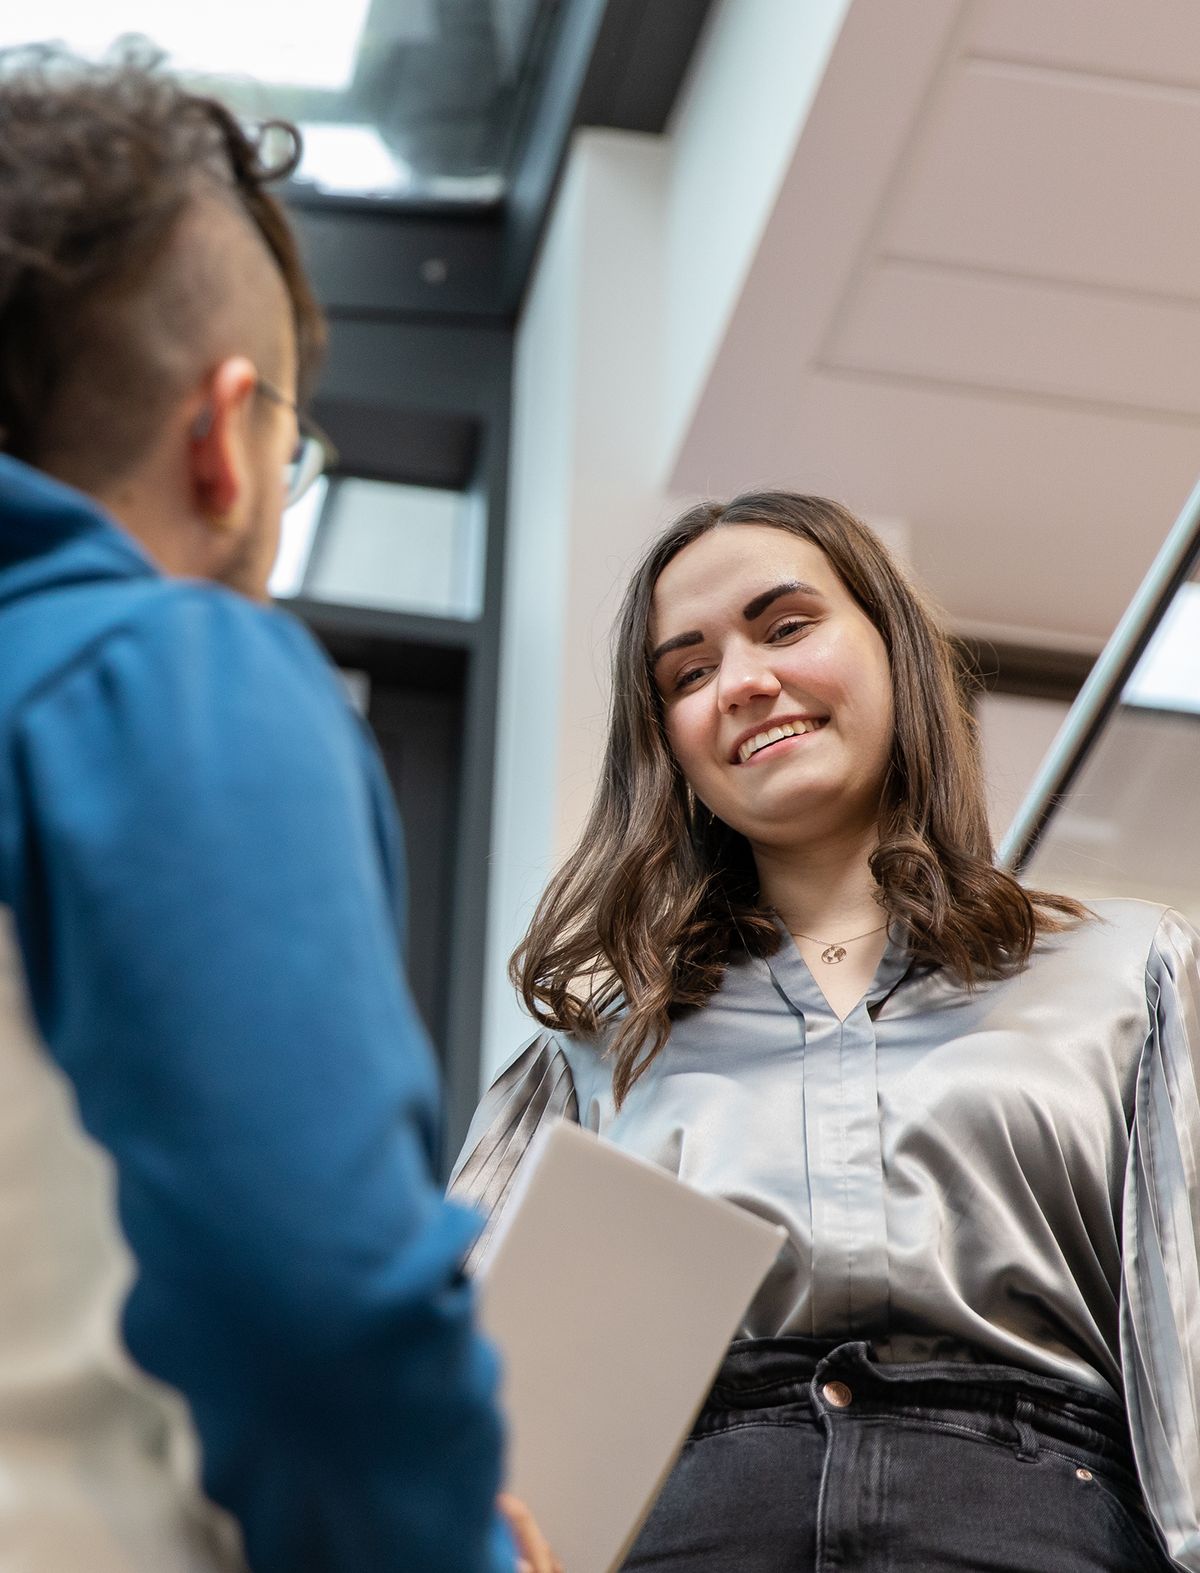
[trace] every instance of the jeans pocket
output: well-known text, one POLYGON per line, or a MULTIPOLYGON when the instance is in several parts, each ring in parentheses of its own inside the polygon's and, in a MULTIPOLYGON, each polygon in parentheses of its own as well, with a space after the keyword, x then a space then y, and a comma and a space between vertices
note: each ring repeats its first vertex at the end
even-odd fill
POLYGON ((1167 1573, 1173 1566, 1158 1538, 1146 1508, 1135 1474, 1110 1461, 1099 1460, 1088 1454, 1058 1454, 1063 1464, 1073 1469, 1081 1488, 1095 1493, 1095 1500, 1119 1543, 1138 1559, 1136 1565, 1148 1573, 1167 1573))

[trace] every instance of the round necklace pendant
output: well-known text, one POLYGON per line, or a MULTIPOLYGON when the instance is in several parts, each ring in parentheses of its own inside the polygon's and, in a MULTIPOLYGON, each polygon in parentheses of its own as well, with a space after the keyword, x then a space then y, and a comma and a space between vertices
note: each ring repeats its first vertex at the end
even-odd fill
POLYGON ((839 963, 845 958, 847 951, 843 946, 831 944, 825 948, 821 954, 821 962, 831 965, 839 963))

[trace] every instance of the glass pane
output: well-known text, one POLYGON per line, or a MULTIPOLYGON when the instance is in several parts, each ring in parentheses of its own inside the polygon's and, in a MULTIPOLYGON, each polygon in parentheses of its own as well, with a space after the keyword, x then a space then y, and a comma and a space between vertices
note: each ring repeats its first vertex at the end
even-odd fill
POLYGON ((304 581, 304 595, 315 600, 435 616, 475 619, 480 615, 483 589, 485 522, 481 505, 471 496, 457 492, 356 479, 342 479, 331 487, 309 571, 304 581))
POLYGON ((268 585, 269 593, 276 598, 289 598, 300 593, 308 567, 330 483, 327 476, 321 476, 300 499, 284 512, 279 547, 268 585))
POLYGON ((0 47, 57 38, 90 57, 100 55, 122 36, 142 35, 164 51, 169 63, 252 119, 278 115, 301 123, 307 149, 298 179, 316 190, 393 200, 432 199, 468 203, 493 202, 501 198, 527 103, 543 65, 557 0, 338 0, 337 4, 297 9, 293 0, 206 0, 203 5, 164 4, 162 0, 48 0, 34 8, 5 7, 0 22, 0 47))
POLYGON ((1120 699, 1060 806, 1055 810, 1024 873, 1029 884, 1062 890, 1087 898, 1124 894, 1173 904, 1195 921, 1200 921, 1200 768, 1200 574, 1194 566, 1190 580, 1177 591, 1120 699))
POLYGON ((975 705, 988 801, 989 820, 994 840, 1000 841, 1023 801, 1039 765, 1063 722, 1069 707, 1064 701, 991 692, 980 695, 975 705))

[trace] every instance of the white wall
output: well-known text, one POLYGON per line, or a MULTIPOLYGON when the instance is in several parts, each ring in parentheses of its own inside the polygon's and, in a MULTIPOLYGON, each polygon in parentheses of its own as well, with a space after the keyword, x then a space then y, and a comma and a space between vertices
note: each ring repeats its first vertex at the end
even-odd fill
POLYGON ((577 138, 519 331, 515 370, 512 471, 502 640, 498 759, 489 908, 483 1061, 486 1079, 532 1030, 506 982, 505 969, 550 871, 576 837, 588 805, 603 733, 607 691, 606 636, 624 574, 656 517, 656 430, 661 377, 660 202, 665 148, 658 138, 592 131, 577 138))
POLYGON ((741 291, 851 0, 727 0, 716 8, 676 112, 670 134, 670 167, 665 199, 664 261, 671 284, 666 330, 662 422, 662 463, 671 465, 741 291))

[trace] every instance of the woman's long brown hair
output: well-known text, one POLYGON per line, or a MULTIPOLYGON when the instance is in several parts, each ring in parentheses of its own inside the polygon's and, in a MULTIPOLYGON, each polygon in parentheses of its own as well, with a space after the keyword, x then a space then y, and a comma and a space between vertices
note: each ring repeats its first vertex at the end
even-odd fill
POLYGON ((611 1022, 614 1093, 618 1104, 666 1042, 672 1020, 689 1007, 703 1006, 719 987, 731 952, 769 955, 781 941, 773 915, 759 903, 756 868, 747 840, 714 816, 692 793, 668 745, 650 658, 650 622, 654 588, 663 569, 683 549, 710 530, 748 524, 781 528, 818 547, 883 639, 889 657, 894 703, 894 740, 882 797, 879 844, 869 861, 884 912, 906 925, 912 956, 944 968, 967 987, 1021 970, 1040 932, 1057 932, 1089 914, 1069 897, 1025 889, 993 863, 976 731, 955 649, 875 536, 845 508, 823 498, 765 491, 689 509, 659 536, 635 570, 617 619, 609 729, 599 784, 579 843, 550 882, 509 971, 529 1010, 546 1027, 590 1034, 611 1022))

